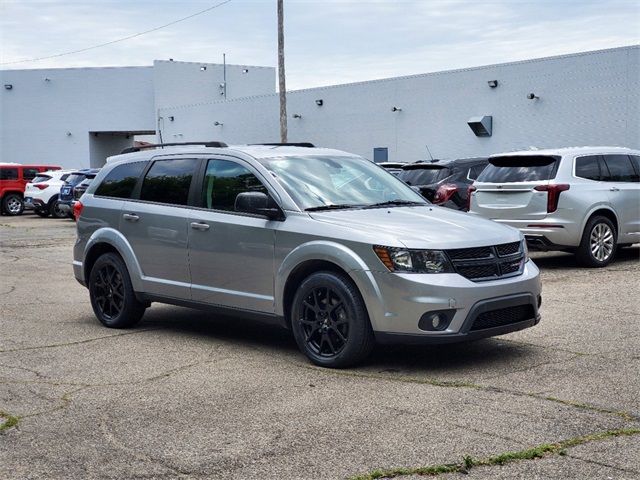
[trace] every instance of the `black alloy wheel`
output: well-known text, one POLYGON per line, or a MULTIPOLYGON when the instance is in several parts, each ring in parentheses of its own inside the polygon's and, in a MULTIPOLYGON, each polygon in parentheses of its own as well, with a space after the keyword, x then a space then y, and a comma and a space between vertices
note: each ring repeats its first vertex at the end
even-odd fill
POLYGON ((343 298, 335 290, 329 287, 317 287, 312 290, 303 302, 302 312, 299 321, 305 337, 305 343, 313 352, 322 357, 333 357, 340 353, 347 344, 349 333, 349 324, 343 298))
POLYGON ((89 289, 91 302, 95 315, 101 323, 110 328, 125 328, 135 325, 143 316, 146 306, 136 298, 126 266, 121 258, 116 253, 106 253, 98 258, 92 268, 89 279, 89 289))
POLYGON ((317 272, 306 278, 301 284, 294 297, 291 312, 291 325, 296 342, 301 351, 315 364, 326 367, 338 368, 350 366, 363 360, 372 350, 374 343, 374 337, 365 304, 356 286, 347 275, 336 272, 317 272))

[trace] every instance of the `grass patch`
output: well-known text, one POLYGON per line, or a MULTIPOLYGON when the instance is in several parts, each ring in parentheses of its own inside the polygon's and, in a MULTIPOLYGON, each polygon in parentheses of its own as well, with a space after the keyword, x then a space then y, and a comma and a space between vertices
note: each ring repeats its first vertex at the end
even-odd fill
POLYGON ((3 411, 0 411, 0 418, 4 419, 4 420, 0 425, 0 432, 1 432, 14 426, 18 424, 19 421, 19 417, 11 415, 3 411))
POLYGON ((482 459, 475 459, 470 456, 464 456, 462 462, 458 463, 409 468, 380 469, 361 475, 350 477, 350 480, 371 480, 385 478, 393 478, 412 475, 433 476, 449 473, 465 473, 473 468, 508 464, 513 462, 536 459, 552 455, 566 455, 566 449, 591 442, 615 437, 630 436, 640 434, 640 428, 628 428, 624 429, 610 430, 576 437, 555 443, 543 444, 528 449, 504 453, 482 459))

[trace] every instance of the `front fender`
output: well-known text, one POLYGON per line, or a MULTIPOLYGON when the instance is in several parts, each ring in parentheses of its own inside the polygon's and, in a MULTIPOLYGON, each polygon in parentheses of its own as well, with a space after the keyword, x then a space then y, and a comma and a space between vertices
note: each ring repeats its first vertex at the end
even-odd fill
POLYGON ((275 277, 275 304, 276 314, 285 315, 284 308, 284 291, 287 280, 293 271, 300 265, 308 261, 319 260, 330 262, 344 270, 356 285, 366 305, 373 328, 376 329, 377 319, 384 315, 384 310, 381 292, 374 277, 370 271, 368 266, 358 254, 348 247, 342 244, 329 241, 318 240, 305 243, 295 248, 285 257, 280 266, 275 277))
MULTIPOLYGON (((118 231, 112 228, 101 228, 92 233, 85 246, 82 259, 86 259, 91 249, 96 245, 100 243, 105 243, 110 245, 115 248, 123 259, 127 267, 134 291, 143 291, 142 280, 142 271, 132 248, 124 235, 118 231)), ((84 278, 88 280, 88 273, 85 266, 84 278)))

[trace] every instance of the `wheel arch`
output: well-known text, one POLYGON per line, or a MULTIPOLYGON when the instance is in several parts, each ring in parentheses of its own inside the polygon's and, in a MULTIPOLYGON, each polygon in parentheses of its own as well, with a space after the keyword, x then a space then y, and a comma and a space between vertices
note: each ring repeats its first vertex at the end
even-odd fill
POLYGON ((371 323, 375 330, 375 319, 381 310, 383 310, 380 290, 366 264, 355 252, 344 245, 333 242, 323 241, 314 241, 299 246, 290 252, 282 263, 275 277, 275 308, 277 314, 283 315, 288 325, 290 325, 290 310, 293 298, 300 283, 312 273, 320 271, 331 271, 345 275, 353 281, 363 299, 371 323))
POLYGON ((88 241, 84 249, 83 260, 83 275, 86 283, 88 284, 89 275, 93 266, 100 255, 110 252, 116 253, 123 259, 128 271, 134 291, 143 291, 142 284, 142 274, 140 266, 131 247, 126 239, 121 233, 114 229, 110 228, 105 228, 95 231, 88 241))
POLYGON ((616 238, 620 237, 620 227, 618 219, 616 214, 614 210, 607 206, 600 205, 593 208, 585 218, 581 230, 583 233, 589 221, 596 216, 603 216, 611 220, 614 225, 616 232, 616 238))

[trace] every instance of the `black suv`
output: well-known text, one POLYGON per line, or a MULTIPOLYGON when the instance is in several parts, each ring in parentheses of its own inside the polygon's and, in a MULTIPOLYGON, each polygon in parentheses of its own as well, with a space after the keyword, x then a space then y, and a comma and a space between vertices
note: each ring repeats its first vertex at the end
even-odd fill
POLYGON ((420 161, 404 165, 398 177, 410 186, 418 188, 423 196, 435 204, 459 210, 468 210, 468 188, 488 164, 488 158, 467 158, 448 161, 435 160, 430 162, 420 161))
MULTIPOLYGON (((59 198, 59 208, 71 218, 73 218, 73 204, 77 199, 75 193, 75 189, 85 180, 94 178, 101 169, 83 169, 71 173, 67 178, 64 185, 61 188, 59 198)), ((82 192, 83 194, 86 189, 86 185, 82 191, 82 192)))

